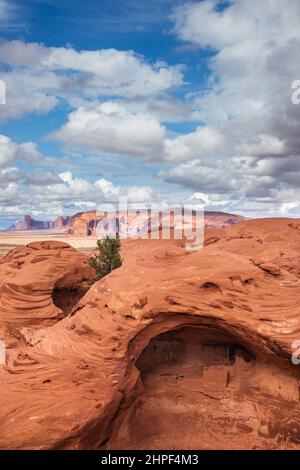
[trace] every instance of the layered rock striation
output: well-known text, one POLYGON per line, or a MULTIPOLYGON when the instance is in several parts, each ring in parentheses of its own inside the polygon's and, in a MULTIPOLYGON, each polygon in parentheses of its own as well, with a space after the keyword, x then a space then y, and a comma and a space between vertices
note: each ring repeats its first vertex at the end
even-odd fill
POLYGON ((129 240, 122 243, 123 266, 95 284, 77 303, 62 321, 50 301, 54 285, 74 276, 74 286, 78 285, 75 274, 71 274, 69 260, 77 256, 70 248, 62 247, 45 261, 48 268, 39 275, 34 267, 34 277, 43 281, 31 283, 34 298, 46 299, 44 287, 48 285, 47 301, 29 303, 30 290, 26 290, 24 282, 35 264, 28 261, 55 251, 44 248, 33 255, 34 246, 23 248, 23 258, 14 250, 1 261, 1 278, 19 294, 11 295, 1 290, 0 317, 3 330, 9 322, 20 327, 30 317, 25 334, 9 345, 6 352, 6 364, 0 367, 0 380, 2 385, 0 413, 1 448, 28 449, 139 449, 231 449, 295 449, 300 447, 299 366, 292 364, 293 342, 300 339, 300 222, 292 219, 263 219, 243 222, 220 230, 207 228, 204 248, 198 251, 186 251, 182 240, 129 240), (42 324, 37 328, 33 318, 53 318, 53 324, 42 324))

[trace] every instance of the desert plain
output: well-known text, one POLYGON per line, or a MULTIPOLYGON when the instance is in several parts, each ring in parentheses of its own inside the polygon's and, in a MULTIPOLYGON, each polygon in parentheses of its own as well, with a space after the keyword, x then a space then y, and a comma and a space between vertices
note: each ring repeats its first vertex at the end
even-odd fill
POLYGON ((35 230, 31 231, 16 231, 14 232, 0 231, 0 257, 6 254, 11 249, 17 246, 21 246, 36 241, 45 241, 50 239, 55 241, 66 242, 71 246, 81 251, 91 252, 95 247, 97 238, 96 236, 84 237, 68 235, 63 231, 55 230, 35 230))

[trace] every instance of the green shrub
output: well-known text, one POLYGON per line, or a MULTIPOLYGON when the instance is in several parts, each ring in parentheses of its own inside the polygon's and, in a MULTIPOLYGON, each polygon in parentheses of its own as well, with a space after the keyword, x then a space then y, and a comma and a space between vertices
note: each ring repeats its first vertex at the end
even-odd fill
POLYGON ((97 281, 109 274, 113 270, 122 266, 122 260, 120 254, 121 243, 119 237, 113 238, 107 236, 102 240, 98 240, 97 243, 98 254, 89 258, 89 265, 95 270, 96 274, 95 278, 89 282, 89 285, 93 285, 97 281))

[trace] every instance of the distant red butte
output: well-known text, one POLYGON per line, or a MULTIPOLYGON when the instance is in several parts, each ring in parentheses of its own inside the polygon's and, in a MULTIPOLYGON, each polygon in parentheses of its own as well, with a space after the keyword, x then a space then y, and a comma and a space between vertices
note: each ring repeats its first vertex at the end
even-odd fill
POLYGON ((11 231, 20 231, 35 230, 39 230, 52 229, 54 224, 52 221, 41 221, 33 219, 30 215, 25 215, 23 219, 10 226, 8 230, 11 231))
POLYGON ((30 215, 25 215, 23 219, 17 222, 8 228, 9 231, 19 231, 40 230, 59 229, 68 227, 70 225, 72 217, 70 216, 60 216, 55 219, 55 221, 42 221, 33 219, 30 215))
MULTIPOLYGON (((81 236, 95 236, 98 222, 104 219, 105 213, 96 211, 89 211, 76 214, 71 219, 69 226, 68 233, 72 235, 81 236)), ((246 219, 242 216, 220 212, 205 212, 205 227, 214 228, 224 228, 228 226, 233 225, 246 219)), ((131 211, 129 214, 129 220, 133 220, 139 212, 131 211)), ((142 218, 144 215, 146 221, 149 216, 146 210, 139 214, 142 218)), ((108 214, 108 217, 115 217, 115 214, 108 214)))
MULTIPOLYGON (((96 211, 87 211, 78 213, 73 216, 59 216, 53 221, 41 221, 33 219, 30 215, 27 215, 21 220, 12 225, 8 230, 11 231, 48 230, 59 229, 65 229, 68 234, 72 235, 85 237, 88 236, 96 236, 97 224, 105 217, 112 219, 116 217, 114 213, 108 213, 96 211)), ((233 225, 246 219, 241 216, 233 214, 220 212, 210 212, 205 212, 205 227, 210 228, 224 228, 228 226, 233 225)), ((143 220, 144 218, 146 224, 149 217, 148 211, 129 211, 128 216, 130 222, 138 218, 143 220)))

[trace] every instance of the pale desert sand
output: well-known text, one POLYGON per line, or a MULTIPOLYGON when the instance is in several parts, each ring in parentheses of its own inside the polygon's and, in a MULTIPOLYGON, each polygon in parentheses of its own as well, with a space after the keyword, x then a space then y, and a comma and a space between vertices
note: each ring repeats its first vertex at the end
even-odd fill
POLYGON ((8 251, 16 246, 22 245, 26 245, 30 242, 52 240, 65 242, 80 251, 89 252, 96 247, 96 237, 82 237, 67 235, 64 231, 54 230, 35 230, 31 231, 0 231, 0 256, 5 255, 8 251))

